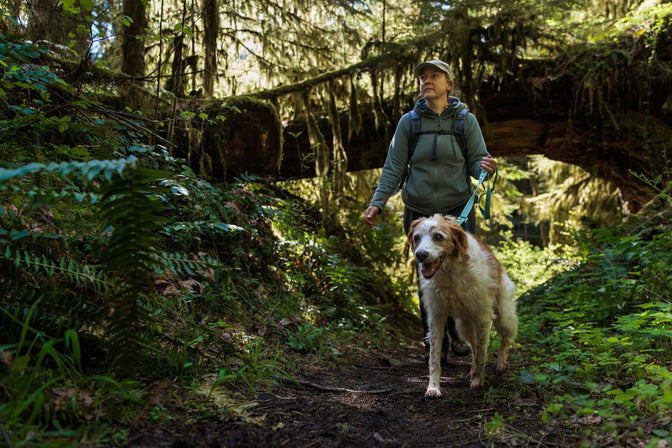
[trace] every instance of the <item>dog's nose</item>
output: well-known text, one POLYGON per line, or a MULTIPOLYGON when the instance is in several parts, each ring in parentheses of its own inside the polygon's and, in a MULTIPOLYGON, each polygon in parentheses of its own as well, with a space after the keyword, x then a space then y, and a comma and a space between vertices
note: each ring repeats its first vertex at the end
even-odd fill
POLYGON ((428 256, 428 252, 424 250, 419 250, 415 252, 415 258, 418 260, 416 261, 423 262, 428 256))

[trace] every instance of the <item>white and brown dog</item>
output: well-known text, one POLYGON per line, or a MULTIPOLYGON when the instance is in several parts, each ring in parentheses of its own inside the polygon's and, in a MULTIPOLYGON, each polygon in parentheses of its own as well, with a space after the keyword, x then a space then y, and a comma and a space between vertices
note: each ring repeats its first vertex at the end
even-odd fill
POLYGON ((470 373, 470 388, 478 388, 483 386, 491 323, 493 323, 501 338, 501 344, 497 354, 496 373, 501 374, 506 368, 509 348, 517 334, 518 326, 515 303, 512 299, 515 290, 515 286, 493 253, 490 247, 462 229, 453 216, 434 216, 413 221, 408 236, 408 240, 418 264, 419 282, 422 293, 421 298, 428 318, 429 330, 427 337, 430 345, 429 362, 429 382, 425 397, 440 397, 440 359, 442 337, 446 320, 450 316, 456 319, 456 327, 460 338, 471 345, 473 358, 470 373))

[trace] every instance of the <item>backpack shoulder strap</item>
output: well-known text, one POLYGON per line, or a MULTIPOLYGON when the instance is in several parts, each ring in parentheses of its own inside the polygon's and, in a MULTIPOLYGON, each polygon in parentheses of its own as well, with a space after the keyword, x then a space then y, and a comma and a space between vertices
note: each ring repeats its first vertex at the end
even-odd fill
POLYGON ((411 120, 411 135, 409 143, 408 154, 408 158, 409 162, 417 145, 420 135, 422 127, 422 118, 415 110, 411 110, 409 113, 411 120))
POLYGON ((408 114, 411 119, 411 132, 408 149, 408 161, 404 171, 402 179, 400 185, 394 190, 393 194, 400 190, 407 178, 409 173, 409 168, 410 160, 417 145, 418 140, 421 133, 422 123, 422 118, 416 111, 412 109, 408 114))
POLYGON ((466 117, 469 113, 469 109, 465 107, 456 114, 455 119, 453 123, 453 128, 452 132, 455 137, 462 152, 464 158, 466 161, 466 139, 464 131, 464 125, 466 117))

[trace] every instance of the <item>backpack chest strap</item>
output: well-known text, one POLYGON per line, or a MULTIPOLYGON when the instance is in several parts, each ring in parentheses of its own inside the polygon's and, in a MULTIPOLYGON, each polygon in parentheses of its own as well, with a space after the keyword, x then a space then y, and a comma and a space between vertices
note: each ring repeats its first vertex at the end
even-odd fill
POLYGON ((441 135, 452 135, 457 136, 458 134, 451 130, 445 130, 442 129, 438 130, 432 130, 418 131, 415 136, 415 140, 417 141, 421 135, 434 135, 433 145, 432 149, 431 160, 436 162, 437 158, 438 136, 441 135))

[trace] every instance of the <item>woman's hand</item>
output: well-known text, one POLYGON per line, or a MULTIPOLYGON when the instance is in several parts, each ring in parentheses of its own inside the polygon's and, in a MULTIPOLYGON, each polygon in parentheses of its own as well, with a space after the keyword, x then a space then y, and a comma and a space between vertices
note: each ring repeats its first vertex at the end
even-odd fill
POLYGON ((488 156, 482 158, 481 163, 481 169, 483 169, 491 175, 494 173, 497 166, 497 162, 496 161, 492 156, 488 155, 488 156))
POLYGON ((368 207, 365 213, 365 220, 367 224, 371 227, 373 227, 376 225, 375 221, 375 217, 379 214, 380 210, 377 206, 371 206, 368 207))

